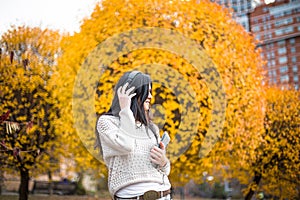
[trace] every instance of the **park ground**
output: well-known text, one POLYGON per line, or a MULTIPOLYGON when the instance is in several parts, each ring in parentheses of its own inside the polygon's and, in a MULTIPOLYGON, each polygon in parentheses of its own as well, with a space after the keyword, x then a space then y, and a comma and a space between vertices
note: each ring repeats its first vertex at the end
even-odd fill
MULTIPOLYGON (((40 195, 29 195, 29 200, 111 200, 111 198, 107 197, 100 197, 82 196, 60 196, 52 195, 54 196, 40 195)), ((18 196, 16 195, 0 195, 0 200, 18 200, 18 196)), ((187 197, 189 198, 184 198, 184 200, 212 200, 212 199, 198 198, 191 198, 187 197)), ((175 195, 174 200, 180 200, 180 197, 176 197, 175 195)), ((214 199, 214 200, 218 200, 216 199, 214 199)))

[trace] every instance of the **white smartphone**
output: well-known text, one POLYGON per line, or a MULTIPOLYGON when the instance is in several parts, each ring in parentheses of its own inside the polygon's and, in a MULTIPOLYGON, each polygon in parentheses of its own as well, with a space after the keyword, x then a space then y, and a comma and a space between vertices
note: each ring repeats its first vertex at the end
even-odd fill
POLYGON ((164 145, 165 147, 166 148, 170 141, 170 137, 168 133, 168 132, 165 131, 162 136, 161 141, 164 145))

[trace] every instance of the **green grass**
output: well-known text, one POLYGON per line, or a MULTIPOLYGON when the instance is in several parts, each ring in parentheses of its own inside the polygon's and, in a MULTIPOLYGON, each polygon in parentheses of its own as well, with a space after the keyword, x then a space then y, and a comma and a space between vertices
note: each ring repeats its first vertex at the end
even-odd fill
MULTIPOLYGON (((100 195, 99 197, 83 196, 59 196, 55 195, 51 196, 43 195, 29 195, 29 200, 111 200, 111 198, 106 196, 107 197, 102 197, 105 195, 100 195)), ((0 200, 18 200, 18 195, 0 195, 0 200)), ((185 198, 185 200, 216 200, 218 199, 214 199, 196 198, 185 198)), ((176 200, 180 200, 180 196, 176 196, 172 199, 176 200)))
MULTIPOLYGON (((60 196, 52 195, 54 196, 38 195, 29 195, 29 200, 108 200, 112 199, 108 197, 108 198, 99 197, 99 198, 87 196, 60 196)), ((0 195, 0 200, 17 200, 19 199, 18 195, 0 195)))

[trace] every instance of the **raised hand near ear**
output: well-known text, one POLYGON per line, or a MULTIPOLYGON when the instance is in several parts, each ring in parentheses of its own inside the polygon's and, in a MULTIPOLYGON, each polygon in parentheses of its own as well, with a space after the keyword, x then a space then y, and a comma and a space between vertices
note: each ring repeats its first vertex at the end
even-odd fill
POLYGON ((124 108, 128 106, 130 107, 131 103, 131 99, 137 94, 135 93, 130 94, 135 88, 134 86, 128 89, 127 88, 129 84, 130 83, 126 83, 122 86, 120 86, 117 90, 118 97, 121 110, 124 108))

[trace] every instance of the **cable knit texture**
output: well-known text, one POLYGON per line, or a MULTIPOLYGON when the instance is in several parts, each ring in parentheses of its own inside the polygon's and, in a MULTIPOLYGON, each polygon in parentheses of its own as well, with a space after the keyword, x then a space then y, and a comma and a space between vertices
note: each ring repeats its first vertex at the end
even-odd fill
POLYGON ((148 134, 145 126, 137 127, 133 114, 129 107, 122 109, 119 114, 120 118, 109 115, 102 115, 97 122, 97 129, 99 134, 104 160, 109 171, 108 182, 109 190, 112 196, 120 189, 134 183, 143 182, 155 182, 163 184, 166 175, 168 175, 170 171, 170 166, 169 162, 163 169, 158 168, 151 163, 150 158, 150 151, 153 146, 157 144, 157 140, 154 134, 156 134, 159 140, 159 129, 155 126, 154 132, 150 129, 148 129, 148 134))

